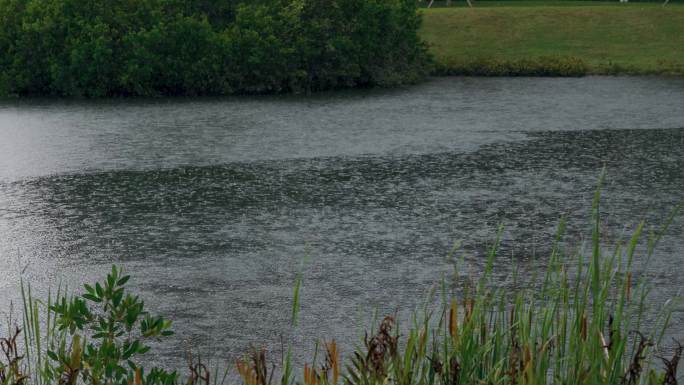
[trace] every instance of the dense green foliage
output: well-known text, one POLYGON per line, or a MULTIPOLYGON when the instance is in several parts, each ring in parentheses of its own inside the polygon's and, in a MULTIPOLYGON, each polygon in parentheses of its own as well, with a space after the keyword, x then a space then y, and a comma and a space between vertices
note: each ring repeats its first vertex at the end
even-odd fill
POLYGON ((246 2, 239 0, 215 1, 163 0, 0 0, 0 95, 53 95, 94 97, 116 95, 184 95, 305 91, 368 85, 389 85, 413 82, 425 75, 428 61, 425 46, 417 36, 420 20, 414 0, 262 0, 246 2))
POLYGON ((61 384, 128 385, 135 381, 136 385, 148 384, 163 385, 173 385, 179 382, 177 373, 154 367, 146 372, 141 364, 140 357, 151 349, 149 342, 173 335, 170 321, 158 316, 153 316, 145 310, 144 302, 140 298, 129 293, 125 286, 130 277, 114 266, 102 283, 84 284, 84 294, 70 296, 59 290, 54 301, 50 295, 47 302, 38 301, 31 296, 30 285, 27 291, 22 284, 24 313, 23 328, 10 329, 11 338, 0 338, 0 349, 4 354, 5 360, 0 360, 0 385, 24 385, 31 379, 38 385, 61 384), (25 342, 23 351, 16 341, 23 329, 25 342), (45 311, 48 316, 41 318, 45 311))

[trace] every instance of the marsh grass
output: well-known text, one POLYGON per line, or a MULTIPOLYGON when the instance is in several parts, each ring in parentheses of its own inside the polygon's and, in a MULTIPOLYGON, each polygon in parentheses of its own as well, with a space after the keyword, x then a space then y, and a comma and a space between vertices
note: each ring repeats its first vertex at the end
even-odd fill
MULTIPOLYGON (((671 320, 673 300, 660 304, 652 304, 646 275, 638 275, 635 268, 638 246, 645 240, 644 254, 637 258, 647 266, 658 243, 682 208, 683 201, 674 209, 661 228, 644 235, 646 223, 640 222, 629 239, 608 248, 601 244, 600 207, 600 185, 592 204, 593 227, 590 245, 566 252, 562 242, 566 219, 561 219, 544 275, 528 277, 527 289, 507 290, 492 279, 501 237, 501 231, 488 253, 484 271, 476 282, 467 283, 460 298, 449 295, 447 285, 442 285, 440 306, 434 311, 428 306, 416 313, 406 329, 400 328, 394 316, 386 316, 376 332, 371 332, 348 358, 343 377, 345 384, 677 384, 677 367, 683 349, 678 342, 662 341, 671 320), (667 343, 675 346, 673 356, 665 357, 661 353, 667 343)), ((323 370, 313 376, 308 365, 304 377, 305 385, 336 384, 323 370)))
MULTIPOLYGON (((608 247, 601 242, 600 207, 600 182, 592 203, 592 229, 589 244, 573 248, 564 243, 565 219, 561 219, 542 273, 522 277, 517 268, 512 269, 513 288, 504 288, 493 273, 497 265, 502 227, 487 253, 484 269, 478 278, 461 282, 442 281, 404 326, 395 314, 386 316, 367 332, 354 350, 343 355, 335 340, 328 338, 317 343, 312 360, 295 369, 291 344, 283 346, 281 358, 275 360, 262 349, 255 348, 229 367, 236 371, 235 379, 247 385, 295 384, 316 385, 344 384, 459 385, 538 385, 553 384, 576 385, 675 385, 678 380, 677 368, 684 348, 677 341, 663 341, 672 317, 674 298, 662 304, 652 303, 648 278, 635 264, 648 264, 658 243, 684 206, 684 200, 677 205, 660 228, 648 232, 643 221, 636 227, 631 236, 608 247)), ((45 351, 55 348, 55 343, 72 355, 79 342, 63 338, 57 328, 57 316, 51 310, 52 296, 44 303, 33 298, 29 286, 22 285, 24 356, 14 348, 0 366, 1 385, 20 385, 75 384, 80 380, 68 372, 57 373, 45 351)), ((130 372, 127 385, 159 384, 172 385, 183 382, 194 385, 217 385, 226 382, 227 372, 216 367, 213 371, 198 363, 190 366, 185 381, 175 377, 165 383, 142 376, 140 369, 130 372)), ((295 279, 290 328, 297 328, 302 277, 300 272, 295 279)), ((6 339, 14 347, 18 338, 18 331, 6 339)), ((62 298, 66 291, 59 289, 54 298, 62 298)))
MULTIPOLYGON (((336 348, 333 361, 329 350, 319 367, 318 345, 312 361, 304 365, 301 381, 304 385, 345 384, 489 384, 493 385, 570 384, 659 384, 670 385, 678 383, 677 368, 683 349, 678 341, 663 341, 671 321, 674 299, 658 305, 652 302, 647 275, 638 273, 637 262, 647 266, 658 243, 682 208, 684 201, 677 205, 659 229, 647 232, 645 223, 641 221, 629 238, 609 247, 602 243, 600 212, 601 182, 592 203, 592 229, 589 243, 573 249, 564 244, 565 219, 561 219, 543 274, 521 277, 513 267, 516 290, 504 288, 494 277, 502 230, 488 252, 484 270, 477 280, 463 282, 460 296, 451 295, 451 286, 443 281, 439 295, 432 295, 420 311, 415 312, 405 328, 394 315, 386 316, 364 336, 361 344, 341 362, 336 348), (674 346, 673 355, 665 356, 667 345, 674 346)), ((249 385, 268 385, 253 378, 244 382, 249 385)))

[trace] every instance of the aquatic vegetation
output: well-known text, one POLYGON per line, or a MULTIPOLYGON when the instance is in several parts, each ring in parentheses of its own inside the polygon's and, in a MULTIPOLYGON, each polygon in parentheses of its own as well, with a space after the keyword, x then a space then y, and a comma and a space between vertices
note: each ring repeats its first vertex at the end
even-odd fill
POLYGON ((171 336, 171 321, 152 315, 145 311, 144 302, 138 297, 126 292, 125 285, 130 277, 114 266, 105 281, 84 285, 85 294, 70 296, 60 289, 54 299, 49 295, 46 303, 32 297, 30 286, 22 286, 23 308, 23 329, 17 329, 12 338, 16 339, 21 330, 25 331, 24 340, 24 354, 15 358, 8 366, 16 368, 12 372, 29 373, 26 382, 38 384, 75 384, 80 383, 103 384, 138 384, 142 381, 146 384, 169 384, 178 382, 176 372, 170 373, 158 368, 152 368, 147 375, 137 359, 149 350, 148 341, 171 336))
MULTIPOLYGON (((636 273, 634 263, 639 243, 643 236, 645 224, 641 223, 627 241, 618 243, 609 253, 601 242, 599 215, 600 190, 596 192, 593 208, 594 225, 588 257, 582 248, 566 250, 561 241, 566 221, 562 220, 542 277, 515 277, 517 290, 509 290, 492 280, 500 238, 496 240, 489 251, 485 270, 476 282, 465 282, 462 298, 450 296, 444 282, 437 311, 429 306, 436 298, 428 300, 424 309, 413 317, 408 328, 401 328, 395 316, 385 316, 376 330, 366 334, 361 345, 348 356, 340 376, 329 376, 332 360, 327 358, 319 370, 315 362, 305 365, 301 377, 305 385, 332 384, 575 384, 677 384, 677 364, 684 348, 675 340, 673 358, 661 356, 669 343, 662 340, 671 318, 672 302, 657 306, 649 304, 649 286, 644 276, 636 273)), ((649 259, 657 243, 681 208, 681 203, 659 230, 647 236, 645 261, 649 259)), ((244 377, 248 385, 266 385, 272 382, 256 382, 244 377)), ((240 362, 238 366, 242 373, 247 362, 240 362)))
MULTIPOLYGON (((512 287, 503 287, 493 278, 501 237, 501 231, 489 249, 484 270, 477 279, 449 284, 444 280, 405 327, 395 315, 386 316, 366 334, 357 348, 345 357, 334 340, 322 341, 323 359, 318 359, 318 346, 311 362, 303 365, 301 373, 294 370, 291 345, 279 362, 271 359, 264 349, 252 348, 249 354, 235 362, 236 378, 246 385, 417 384, 476 384, 509 385, 558 384, 672 385, 679 383, 677 370, 684 348, 679 342, 663 340, 671 318, 673 300, 663 304, 650 304, 648 278, 635 267, 635 261, 648 261, 659 241, 684 205, 682 201, 659 229, 646 235, 645 224, 640 222, 629 239, 618 242, 610 249, 602 242, 599 214, 600 192, 598 188, 592 207, 593 227, 589 247, 570 247, 562 241, 566 220, 561 220, 542 275, 527 277, 514 273, 512 287), (453 288, 460 285, 459 295, 453 288)), ((171 335, 170 322, 145 313, 142 301, 123 290, 128 278, 114 267, 103 284, 86 285, 84 294, 68 298, 61 290, 43 306, 31 296, 30 287, 25 291, 23 329, 16 329, 0 342, 5 356, 0 362, 1 385, 48 384, 165 384, 217 385, 226 382, 227 376, 213 375, 201 361, 191 359, 187 377, 157 368, 146 371, 133 360, 148 350, 146 338, 163 338, 171 335), (24 355, 17 341, 21 331, 26 329, 24 355), (40 311, 44 311, 46 330, 41 330, 40 311)), ((291 326, 297 325, 302 275, 298 273, 294 287, 291 326)))

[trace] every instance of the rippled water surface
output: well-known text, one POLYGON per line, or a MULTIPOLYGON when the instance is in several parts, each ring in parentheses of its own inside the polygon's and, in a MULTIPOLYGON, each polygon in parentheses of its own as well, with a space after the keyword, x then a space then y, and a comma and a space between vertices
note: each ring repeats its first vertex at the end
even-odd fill
MULTIPOLYGON (((178 336, 164 347, 162 361, 175 364, 184 358, 184 340, 224 357, 232 357, 253 343, 276 346, 288 320, 295 272, 304 271, 300 333, 294 335, 304 352, 313 347, 313 338, 330 335, 349 342, 358 336, 372 309, 412 309, 452 266, 445 258, 454 243, 462 239, 464 259, 474 277, 482 265, 482 256, 500 224, 505 226, 502 256, 506 266, 512 258, 529 273, 540 267, 538 259, 548 251, 560 214, 569 213, 568 238, 576 245, 586 240, 591 196, 602 166, 608 167, 602 217, 606 244, 626 236, 642 218, 657 226, 684 195, 684 80, 661 78, 587 78, 575 79, 504 79, 444 78, 406 89, 345 92, 302 97, 101 101, 0 101, 0 307, 5 310, 16 297, 20 277, 30 280, 39 294, 62 282, 74 287, 94 276, 101 277, 112 263, 122 264, 133 276, 132 285, 153 309, 175 320, 178 336)), ((655 302, 678 294, 684 273, 684 217, 677 217, 651 263, 642 268, 656 288, 655 302)), ((684 341, 684 307, 674 312, 672 336, 684 341)))

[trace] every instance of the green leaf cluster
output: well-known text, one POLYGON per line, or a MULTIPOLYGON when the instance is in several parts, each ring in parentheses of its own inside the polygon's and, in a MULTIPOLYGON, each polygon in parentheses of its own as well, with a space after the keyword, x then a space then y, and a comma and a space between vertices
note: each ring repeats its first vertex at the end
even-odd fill
MULTIPOLYGON (((105 281, 84 286, 86 293, 69 298, 62 296, 49 307, 55 317, 55 326, 62 336, 53 340, 46 354, 54 363, 45 367, 45 375, 51 382, 75 384, 81 379, 83 383, 128 385, 137 376, 142 381, 142 368, 136 360, 139 356, 150 350, 149 341, 153 339, 172 335, 171 321, 150 315, 144 308, 144 301, 124 290, 130 276, 122 274, 121 270, 113 266, 105 281)), ((176 373, 168 373, 160 369, 153 369, 147 376, 145 384, 169 384, 178 382, 176 373)))

